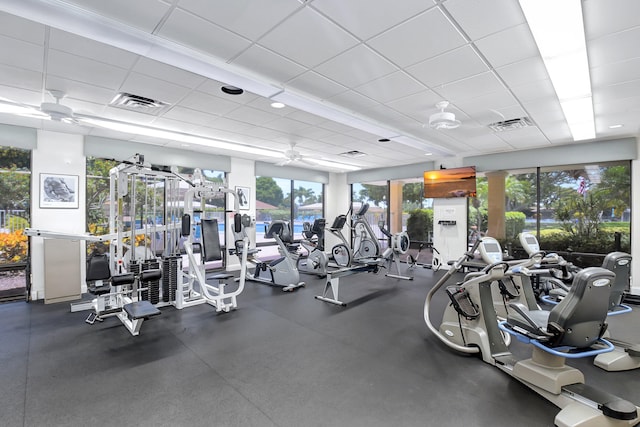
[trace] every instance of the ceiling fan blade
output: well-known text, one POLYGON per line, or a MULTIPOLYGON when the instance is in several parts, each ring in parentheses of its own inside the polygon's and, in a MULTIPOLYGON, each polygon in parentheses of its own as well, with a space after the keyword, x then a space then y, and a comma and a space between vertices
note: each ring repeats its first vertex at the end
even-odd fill
POLYGON ((0 97, 0 113, 4 113, 35 118, 48 119, 49 117, 48 115, 42 112, 36 107, 26 104, 9 100, 9 99, 0 97))
POLYGON ((293 161, 290 159, 284 159, 276 163, 277 166, 282 166, 287 165, 293 161))

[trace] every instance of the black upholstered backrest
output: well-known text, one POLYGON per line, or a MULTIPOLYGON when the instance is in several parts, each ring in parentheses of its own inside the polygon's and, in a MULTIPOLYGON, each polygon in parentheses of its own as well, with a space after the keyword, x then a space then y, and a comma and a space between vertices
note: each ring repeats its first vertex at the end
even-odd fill
POLYGON ((111 278, 111 273, 109 264, 109 260, 107 254, 98 254, 90 256, 87 260, 86 277, 86 282, 91 282, 99 280, 107 280, 111 278))
POLYGON ((281 239, 283 243, 293 243, 293 238, 292 233, 288 222, 281 220, 274 220, 268 227, 265 233, 265 238, 273 238, 277 235, 281 239))
POLYGON ((613 284, 609 301, 609 310, 611 310, 622 303, 623 293, 629 287, 630 281, 630 270, 632 258, 630 254, 623 252, 612 252, 606 256, 603 262, 602 267, 615 273, 616 276, 613 284))
POLYGON ((582 348, 591 346, 602 334, 605 330, 605 321, 607 314, 609 297, 615 274, 610 271, 600 267, 589 267, 578 272, 575 276, 567 296, 550 311, 548 322, 548 330, 555 324, 565 331, 560 340, 555 343, 556 346, 569 346, 582 348))
POLYGON ((217 261, 222 259, 221 247, 220 245, 217 219, 203 219, 201 222, 202 242, 204 257, 204 261, 217 261))

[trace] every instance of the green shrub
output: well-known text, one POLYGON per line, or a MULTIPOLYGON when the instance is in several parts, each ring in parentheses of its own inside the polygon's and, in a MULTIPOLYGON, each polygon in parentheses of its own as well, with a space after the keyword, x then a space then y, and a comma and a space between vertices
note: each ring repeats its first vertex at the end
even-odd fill
POLYGON ((428 241, 429 232, 433 231, 433 209, 417 209, 410 212, 410 216, 407 220, 407 233, 411 241, 428 241))

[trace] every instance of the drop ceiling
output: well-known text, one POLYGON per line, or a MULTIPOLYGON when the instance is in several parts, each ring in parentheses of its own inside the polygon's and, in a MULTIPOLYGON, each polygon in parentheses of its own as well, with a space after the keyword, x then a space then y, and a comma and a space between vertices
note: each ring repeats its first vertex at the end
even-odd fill
MULTIPOLYGON (((283 152, 294 142, 301 155, 358 166, 363 169, 391 166, 441 159, 574 143, 557 98, 517 0, 401 0, 135 0, 0 0, 0 97, 33 106, 54 101, 47 90, 64 90, 63 104, 80 113, 283 152), (120 91, 168 103, 159 113, 147 114, 108 105, 120 91), (447 100, 462 127, 437 131, 425 126, 440 100, 447 100), (529 116, 534 126, 500 132, 488 128, 489 123, 529 116), (226 84, 244 88, 244 95, 230 96, 219 89, 226 84), (354 149, 367 155, 356 159, 339 155, 354 149), (287 104, 283 109, 271 108, 274 99, 287 104)), ((616 0, 614 8, 607 0, 584 0, 583 5, 598 140, 638 135, 640 116, 640 1, 616 0)), ((108 130, 0 114, 2 123, 94 135, 273 162, 277 159, 108 130)))

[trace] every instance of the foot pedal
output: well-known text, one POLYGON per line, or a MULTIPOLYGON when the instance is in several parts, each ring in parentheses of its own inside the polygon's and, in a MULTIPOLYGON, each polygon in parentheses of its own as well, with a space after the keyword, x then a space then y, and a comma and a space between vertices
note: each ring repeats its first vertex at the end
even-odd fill
POLYGON ((93 325, 98 317, 96 313, 90 313, 88 317, 85 320, 86 323, 93 325))
POLYGON ((475 305, 471 299, 467 290, 460 286, 450 286, 445 289, 455 310, 462 316, 468 320, 476 319, 480 314, 477 305, 475 305))

